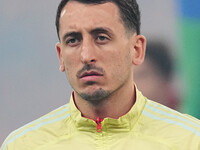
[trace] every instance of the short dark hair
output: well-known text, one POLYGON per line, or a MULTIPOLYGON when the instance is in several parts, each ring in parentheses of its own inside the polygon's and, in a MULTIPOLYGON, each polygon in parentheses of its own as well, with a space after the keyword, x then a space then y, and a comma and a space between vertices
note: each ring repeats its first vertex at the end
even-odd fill
POLYGON ((56 17, 56 26, 58 37, 59 39, 59 32, 60 16, 62 11, 66 4, 70 1, 76 1, 81 3, 92 4, 100 4, 108 2, 112 2, 112 3, 116 4, 119 9, 121 18, 124 24, 125 28, 129 31, 135 32, 138 34, 140 34, 140 23, 141 25, 140 18, 140 12, 139 7, 136 0, 61 0, 61 1, 58 7, 56 17))

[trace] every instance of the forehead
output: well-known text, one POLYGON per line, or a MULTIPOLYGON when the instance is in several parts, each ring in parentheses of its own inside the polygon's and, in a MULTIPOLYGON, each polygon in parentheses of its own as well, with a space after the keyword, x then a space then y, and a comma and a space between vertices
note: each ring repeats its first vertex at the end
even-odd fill
POLYGON ((86 28, 98 26, 106 26, 111 28, 114 26, 120 25, 117 27, 122 26, 123 29, 123 23, 122 23, 118 8, 114 3, 108 2, 101 4, 86 4, 75 1, 69 1, 63 9, 61 13, 60 20, 60 26, 61 30, 65 28, 76 28, 81 27, 86 28))

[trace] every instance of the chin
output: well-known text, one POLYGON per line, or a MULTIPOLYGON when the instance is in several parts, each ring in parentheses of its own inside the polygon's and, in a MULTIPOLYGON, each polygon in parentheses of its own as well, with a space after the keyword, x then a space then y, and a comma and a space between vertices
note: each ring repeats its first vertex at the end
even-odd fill
POLYGON ((79 94, 82 99, 89 101, 99 101, 105 99, 110 96, 110 92, 102 89, 103 88, 99 88, 99 89, 93 91, 93 90, 88 91, 90 92, 83 92, 79 94))

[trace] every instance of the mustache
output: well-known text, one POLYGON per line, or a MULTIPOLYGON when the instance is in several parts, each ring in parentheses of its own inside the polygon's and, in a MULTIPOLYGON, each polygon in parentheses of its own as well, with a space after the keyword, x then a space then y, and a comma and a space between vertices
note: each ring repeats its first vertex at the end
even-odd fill
POLYGON ((91 64, 87 64, 85 65, 84 65, 82 69, 77 72, 76 76, 80 78, 82 73, 86 71, 95 70, 100 73, 104 74, 104 72, 105 72, 103 68, 95 66, 96 65, 91 64))

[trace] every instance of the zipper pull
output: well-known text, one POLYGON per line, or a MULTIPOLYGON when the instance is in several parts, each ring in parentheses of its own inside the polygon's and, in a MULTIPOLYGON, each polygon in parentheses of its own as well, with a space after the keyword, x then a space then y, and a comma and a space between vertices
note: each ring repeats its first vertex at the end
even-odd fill
POLYGON ((95 130, 99 133, 103 131, 102 130, 101 123, 102 121, 99 116, 96 121, 97 125, 97 129, 95 130))

